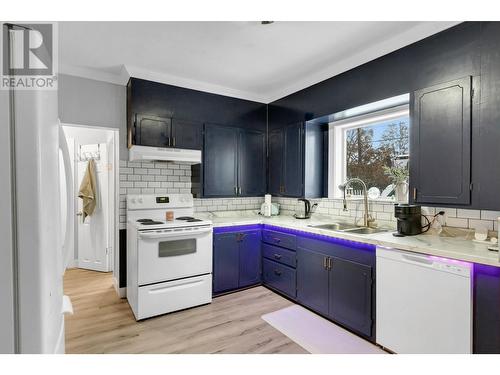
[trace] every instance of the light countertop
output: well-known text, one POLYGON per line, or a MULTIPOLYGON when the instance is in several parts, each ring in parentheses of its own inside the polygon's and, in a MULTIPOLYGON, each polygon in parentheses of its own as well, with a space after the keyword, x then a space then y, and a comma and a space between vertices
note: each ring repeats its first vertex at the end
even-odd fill
POLYGON ((311 219, 299 220, 291 216, 281 215, 268 218, 255 214, 251 214, 247 211, 222 212, 217 212, 209 216, 215 227, 260 224, 266 224, 339 238, 348 240, 404 250, 430 255, 500 267, 499 253, 488 250, 487 245, 462 238, 440 236, 431 234, 403 237, 396 237, 392 235, 393 231, 371 234, 354 234, 346 232, 336 232, 328 230, 309 227, 313 225, 338 222, 343 220, 332 217, 315 215, 311 219))

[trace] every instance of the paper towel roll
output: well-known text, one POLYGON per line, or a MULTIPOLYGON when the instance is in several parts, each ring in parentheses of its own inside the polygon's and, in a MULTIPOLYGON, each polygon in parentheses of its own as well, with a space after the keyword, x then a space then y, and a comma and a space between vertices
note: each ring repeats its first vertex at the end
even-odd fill
POLYGON ((271 203, 271 197, 273 197, 269 194, 266 194, 265 197, 265 203, 270 205, 271 203))

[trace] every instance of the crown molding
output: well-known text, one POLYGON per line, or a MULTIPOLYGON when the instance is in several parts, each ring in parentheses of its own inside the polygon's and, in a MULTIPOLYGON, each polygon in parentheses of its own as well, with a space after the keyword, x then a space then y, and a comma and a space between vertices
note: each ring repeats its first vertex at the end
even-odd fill
POLYGON ((142 68, 126 65, 124 67, 130 77, 138 78, 176 86, 215 94, 233 97, 241 99, 265 103, 266 96, 251 92, 244 91, 206 82, 186 78, 159 72, 151 71, 142 68))
POLYGON ((450 22, 423 22, 408 30, 389 39, 373 45, 358 53, 331 65, 327 68, 311 74, 287 86, 268 93, 259 93, 246 91, 202 81, 195 80, 166 73, 152 71, 139 67, 127 65, 122 65, 118 74, 113 73, 98 69, 64 64, 59 64, 59 73, 121 85, 126 85, 130 77, 138 78, 200 91, 263 103, 270 103, 280 99, 373 60, 461 23, 457 21, 450 22))
POLYGON ((124 68, 122 66, 120 73, 116 74, 97 69, 64 64, 59 64, 59 69, 58 73, 68 75, 100 81, 106 82, 119 85, 126 85, 129 78, 124 68))

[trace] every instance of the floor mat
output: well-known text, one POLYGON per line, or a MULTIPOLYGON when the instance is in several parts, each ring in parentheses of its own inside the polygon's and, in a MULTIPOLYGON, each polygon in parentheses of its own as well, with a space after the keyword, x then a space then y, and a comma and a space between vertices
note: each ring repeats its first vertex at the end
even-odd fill
POLYGON ((308 310, 298 305, 294 305, 268 314, 263 315, 262 319, 308 351, 313 354, 387 354, 385 351, 335 324, 308 310))

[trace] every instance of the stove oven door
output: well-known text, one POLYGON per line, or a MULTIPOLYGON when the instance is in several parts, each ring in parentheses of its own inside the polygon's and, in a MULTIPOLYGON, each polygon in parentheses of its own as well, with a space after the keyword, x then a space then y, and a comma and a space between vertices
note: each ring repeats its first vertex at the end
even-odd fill
POLYGON ((138 282, 139 286, 172 280, 212 273, 212 227, 193 227, 191 228, 181 228, 177 229, 140 231, 138 237, 138 282))

